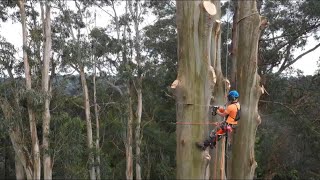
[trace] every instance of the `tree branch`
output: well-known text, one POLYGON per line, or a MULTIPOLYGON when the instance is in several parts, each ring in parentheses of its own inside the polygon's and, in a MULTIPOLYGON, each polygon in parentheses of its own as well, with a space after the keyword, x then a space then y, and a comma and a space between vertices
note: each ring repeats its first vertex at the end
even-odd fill
POLYGON ((259 101, 259 102, 268 103, 278 104, 288 109, 295 115, 296 115, 295 111, 294 110, 283 103, 279 102, 272 101, 260 100, 259 101))
POLYGON ((320 43, 317 44, 317 45, 305 52, 301 54, 293 60, 284 65, 280 68, 276 74, 277 75, 278 75, 282 72, 287 68, 303 57, 311 52, 315 50, 319 47, 320 47, 320 43))

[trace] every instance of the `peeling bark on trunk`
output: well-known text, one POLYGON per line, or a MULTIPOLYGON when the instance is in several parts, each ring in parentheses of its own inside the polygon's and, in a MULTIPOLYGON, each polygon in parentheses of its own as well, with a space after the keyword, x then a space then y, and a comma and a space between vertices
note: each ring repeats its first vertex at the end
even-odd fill
POLYGON ((232 154, 232 169, 230 179, 253 179, 255 170, 257 164, 255 160, 254 151, 255 138, 257 127, 260 123, 260 117, 258 113, 258 103, 261 93, 261 88, 259 84, 260 78, 257 72, 257 63, 258 43, 260 35, 260 17, 256 7, 256 1, 237 1, 239 10, 239 15, 237 23, 237 35, 238 39, 237 44, 237 55, 236 53, 237 61, 237 86, 240 94, 241 110, 241 120, 239 123, 233 145, 232 154))
MULTIPOLYGON (((208 5, 209 10, 205 9, 202 1, 176 1, 177 5, 176 11, 178 36, 178 74, 175 86, 172 86, 175 90, 177 114, 177 122, 200 123, 209 120, 209 106, 211 97, 211 93, 215 84, 216 71, 211 66, 211 49, 215 42, 211 40, 213 24, 213 16, 208 14, 208 12, 213 12, 208 5)), ((208 126, 186 125, 177 125, 176 131, 177 137, 176 162, 177 164, 177 179, 205 179, 208 175, 206 171, 208 163, 207 152, 203 152, 195 146, 195 142, 203 141, 207 136, 208 126)), ((212 3, 205 2, 209 5, 212 3)))
POLYGON ((87 144, 89 152, 89 170, 90 180, 95 180, 96 178, 95 166, 94 162, 93 145, 93 140, 92 125, 90 111, 90 106, 88 90, 85 74, 83 65, 80 68, 80 73, 81 81, 83 92, 83 96, 85 112, 85 116, 87 128, 87 144))
POLYGON ((42 78, 42 90, 45 95, 44 109, 42 117, 43 119, 43 152, 43 163, 44 179, 52 179, 52 162, 51 156, 49 153, 49 144, 50 122, 51 119, 50 114, 50 96, 51 96, 49 84, 49 78, 50 80, 49 73, 50 56, 51 48, 51 28, 50 7, 47 1, 46 3, 46 15, 45 20, 43 23, 45 27, 44 28, 44 48, 43 57, 42 78))
MULTIPOLYGON (((36 122, 35 115, 30 104, 30 100, 29 98, 33 98, 31 97, 27 97, 28 99, 28 106, 29 123, 30 127, 31 139, 32 147, 31 145, 32 151, 33 170, 32 177, 34 179, 40 179, 41 171, 40 155, 39 142, 37 134, 36 122)), ((29 91, 32 89, 31 84, 31 78, 30 69, 27 52, 26 47, 27 49, 27 28, 26 21, 25 4, 25 0, 18 0, 18 5, 20 10, 22 27, 23 41, 23 55, 24 67, 26 83, 26 90, 29 91)))

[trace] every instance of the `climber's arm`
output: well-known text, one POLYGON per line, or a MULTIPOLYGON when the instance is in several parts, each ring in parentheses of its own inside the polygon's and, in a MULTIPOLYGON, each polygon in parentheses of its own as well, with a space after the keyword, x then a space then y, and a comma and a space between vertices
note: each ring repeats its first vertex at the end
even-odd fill
POLYGON ((228 108, 226 109, 222 108, 224 107, 219 107, 217 111, 217 114, 221 116, 222 117, 224 117, 228 115, 229 113, 228 108))

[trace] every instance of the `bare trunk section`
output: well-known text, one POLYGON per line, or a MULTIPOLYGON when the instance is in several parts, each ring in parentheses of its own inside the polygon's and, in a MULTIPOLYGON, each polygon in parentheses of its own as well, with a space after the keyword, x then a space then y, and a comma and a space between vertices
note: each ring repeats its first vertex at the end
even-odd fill
POLYGON ((233 151, 231 175, 230 179, 253 179, 255 170, 257 166, 255 159, 254 151, 255 137, 258 124, 260 124, 260 117, 258 113, 258 103, 261 93, 261 88, 259 84, 260 78, 257 72, 257 63, 258 43, 260 35, 260 17, 256 7, 256 1, 237 1, 239 10, 239 15, 237 23, 237 65, 237 86, 240 94, 241 110, 241 120, 237 129, 237 134, 235 137, 232 150, 233 151))
MULTIPOLYGON (((9 132, 10 138, 17 158, 15 162, 16 162, 16 168, 21 168, 20 167, 21 164, 24 170, 23 176, 24 178, 24 174, 25 174, 28 180, 34 179, 33 176, 33 164, 31 155, 29 154, 27 149, 26 146, 20 145, 22 144, 21 141, 20 132, 16 129, 11 129, 9 132)), ((19 174, 16 174, 16 178, 22 177, 22 174, 21 169, 19 169, 19 174)))
POLYGON ((97 154, 96 155, 96 172, 97 180, 99 180, 101 179, 100 166, 100 129, 99 114, 97 101, 96 86, 96 62, 94 58, 94 66, 93 83, 93 87, 94 95, 93 93, 94 99, 94 109, 96 125, 96 146, 95 146, 97 154))
POLYGON ((89 170, 90 180, 95 180, 96 178, 95 166, 94 162, 93 145, 93 140, 92 125, 90 111, 90 106, 88 89, 85 75, 84 68, 83 66, 80 66, 80 73, 81 81, 83 92, 83 96, 85 112, 85 116, 87 128, 87 144, 89 152, 89 158, 88 156, 89 166, 89 170))
MULTIPOLYGON (((31 137, 32 145, 32 151, 33 167, 33 171, 32 178, 35 179, 40 179, 41 175, 40 151, 39 146, 39 142, 37 134, 36 123, 35 115, 33 111, 30 102, 30 98, 32 97, 26 97, 28 98, 28 109, 29 121, 31 137)), ((23 41, 23 57, 25 74, 26 84, 26 89, 27 91, 31 91, 32 87, 31 86, 31 78, 30 69, 27 52, 26 47, 27 49, 27 28, 26 21, 25 4, 25 0, 18 0, 18 5, 20 9, 22 27, 23 41)))
MULTIPOLYGON (((182 123, 200 123, 209 120, 209 107, 212 89, 214 87, 216 78, 215 70, 211 66, 211 49, 213 45, 211 38, 213 23, 213 16, 216 12, 213 4, 207 1, 176 1, 177 5, 176 11, 178 36, 178 74, 177 79, 172 86, 175 90, 177 114, 177 122, 182 123), (205 8, 205 2, 208 6, 205 8)), ((208 177, 206 172, 208 163, 207 152, 202 152, 195 146, 195 142, 203 141, 204 138, 207 138, 208 126, 186 125, 177 125, 176 131, 177 137, 176 162, 177 166, 177 179, 204 179, 208 177)))
MULTIPOLYGON (((231 68, 230 80, 231 86, 235 89, 237 89, 236 80, 237 82, 237 75, 236 77, 237 69, 237 28, 238 16, 239 18, 238 12, 239 12, 237 3, 239 3, 235 0, 232 0, 232 1, 234 8, 234 12, 232 30, 232 38, 231 51, 230 49, 231 55, 231 61, 232 59, 231 68)), ((227 53, 229 53, 228 51, 227 53)))
POLYGON ((126 144, 126 179, 128 180, 132 180, 133 178, 133 153, 132 149, 133 133, 133 116, 132 107, 132 103, 130 83, 128 83, 127 92, 129 97, 127 108, 128 106, 128 119, 127 126, 126 141, 125 146, 126 144))
POLYGON ((141 174, 141 155, 140 151, 141 141, 142 141, 140 133, 141 133, 141 124, 142 106, 142 92, 140 88, 138 89, 137 90, 138 103, 137 106, 137 113, 136 111, 137 116, 136 123, 137 121, 135 132, 136 150, 136 178, 137 180, 141 180, 142 179, 141 174))
MULTIPOLYGON (((9 126, 9 134, 11 142, 15 152, 16 162, 16 167, 19 167, 18 171, 16 171, 17 177, 21 175, 20 169, 20 165, 22 165, 24 170, 25 175, 26 175, 28 180, 34 179, 33 178, 33 165, 32 158, 29 152, 28 151, 27 147, 22 139, 20 127, 18 126, 12 125, 14 126, 9 126)), ((10 125, 14 117, 14 112, 8 101, 5 99, 0 98, 0 105, 5 118, 6 124, 10 125)))
POLYGON ((50 7, 47 1, 46 4, 46 13, 45 22, 43 22, 44 26, 44 48, 43 57, 42 78, 42 90, 45 95, 44 109, 42 117, 43 119, 43 152, 43 163, 44 179, 52 179, 52 162, 51 156, 49 153, 49 144, 50 122, 51 119, 50 114, 50 96, 51 96, 49 84, 49 78, 50 80, 49 73, 50 56, 51 48, 51 28, 50 7))
MULTIPOLYGON (((232 89, 238 89, 237 84, 237 48, 238 44, 237 35, 237 26, 239 15, 238 4, 237 0, 232 0, 232 2, 234 9, 233 21, 232 28, 232 40, 230 54, 231 52, 231 66, 230 81, 232 89)), ((230 154, 228 160, 225 162, 227 162, 226 173, 228 175, 230 175, 232 171, 232 155, 230 154)), ((231 134, 231 139, 230 143, 233 144, 234 140, 234 136, 236 136, 236 131, 231 134)), ((233 153, 231 152, 226 152, 228 153, 233 153)))
POLYGON ((15 165, 16 179, 19 180, 24 180, 25 178, 25 174, 23 166, 20 160, 16 154, 15 156, 15 165))
MULTIPOLYGON (((131 81, 131 77, 126 78, 126 84, 127 106, 126 113, 127 111, 127 126, 125 138, 126 158, 126 172, 125 170, 127 180, 132 180, 133 178, 133 153, 132 149, 133 141, 133 115, 132 104, 131 81)), ((127 45, 127 37, 126 33, 129 32, 129 40, 130 38, 130 31, 127 29, 129 28, 128 23, 124 26, 123 35, 123 49, 122 54, 123 62, 125 63, 126 67, 126 71, 131 71, 129 61, 128 63, 127 50, 128 50, 127 45)), ((130 1, 126 1, 125 14, 126 17, 128 14, 128 9, 131 2, 130 1)))
POLYGON ((138 10, 139 1, 135 1, 134 4, 134 10, 132 7, 132 1, 129 1, 129 7, 131 15, 133 19, 134 23, 135 34, 134 47, 136 54, 135 60, 137 63, 137 71, 138 69, 137 79, 135 82, 135 88, 137 96, 137 103, 135 131, 135 146, 136 150, 135 159, 136 179, 138 180, 142 179, 141 174, 141 147, 140 149, 142 139, 141 138, 141 126, 142 106, 142 80, 141 73, 142 75, 141 60, 140 43, 141 40, 139 30, 139 8, 138 10))
MULTIPOLYGON (((215 5, 217 10, 217 14, 213 17, 214 21, 212 32, 211 44, 212 48, 210 53, 211 63, 214 69, 216 76, 216 83, 213 90, 213 96, 212 103, 215 105, 221 105, 225 104, 225 98, 224 94, 225 88, 224 77, 222 73, 221 64, 221 24, 220 20, 221 16, 221 8, 220 1, 212 1, 215 5)), ((220 140, 217 144, 215 149, 210 152, 212 159, 210 162, 210 174, 209 179, 224 179, 225 175, 224 162, 225 158, 224 154, 225 149, 224 147, 223 140, 220 140)), ((216 116, 212 118, 215 122, 222 121, 222 117, 216 116)), ((211 127, 214 128, 216 127, 211 127)))

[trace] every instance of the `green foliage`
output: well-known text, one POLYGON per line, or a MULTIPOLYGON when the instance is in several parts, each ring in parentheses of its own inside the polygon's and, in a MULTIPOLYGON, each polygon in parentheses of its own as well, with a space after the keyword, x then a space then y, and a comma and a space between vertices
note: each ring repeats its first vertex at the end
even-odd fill
POLYGON ((264 1, 261 11, 262 15, 267 17, 270 25, 263 32, 260 42, 260 60, 259 69, 262 74, 271 74, 277 66, 280 69, 276 70, 280 73, 290 67, 297 60, 293 55, 293 51, 298 49, 308 51, 303 48, 307 42, 307 38, 312 36, 316 39, 319 39, 317 32, 320 26, 319 20, 320 16, 319 8, 315 8, 320 4, 316 1, 290 1, 286 0, 280 1, 264 1))
POLYGON ((299 77, 282 78, 276 77, 269 77, 268 91, 271 95, 262 99, 269 100, 272 104, 266 104, 264 103, 260 105, 262 113, 262 123, 259 128, 258 132, 258 138, 256 144, 256 153, 259 166, 257 172, 260 177, 265 177, 273 173, 277 175, 273 178, 288 179, 313 178, 317 179, 317 174, 311 172, 320 171, 315 162, 319 162, 320 159, 318 155, 319 150, 320 126, 317 115, 319 103, 316 99, 319 95, 318 86, 319 88, 319 76, 303 76, 299 77))
POLYGON ((117 40, 113 38, 107 34, 105 29, 101 28, 95 28, 91 31, 90 35, 92 39, 92 43, 93 54, 97 57, 107 56, 110 54, 115 54, 119 52, 122 49, 120 45, 117 41, 117 40))

